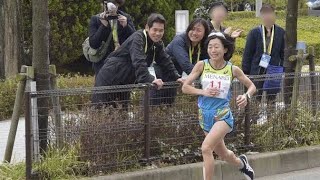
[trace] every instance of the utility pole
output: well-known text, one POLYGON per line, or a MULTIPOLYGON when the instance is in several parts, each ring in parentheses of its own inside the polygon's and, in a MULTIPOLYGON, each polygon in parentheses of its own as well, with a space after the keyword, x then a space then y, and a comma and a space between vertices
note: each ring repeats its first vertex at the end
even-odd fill
MULTIPOLYGON (((298 7, 299 1, 297 0, 292 0, 288 1, 287 9, 286 24, 286 35, 285 40, 286 38, 285 58, 284 62, 285 72, 288 73, 293 73, 295 68, 296 62, 296 61, 293 62, 289 61, 289 57, 297 54, 296 46, 297 44, 297 25, 298 11, 298 7)), ((285 87, 284 91, 285 97, 285 103, 286 105, 290 104, 292 96, 292 91, 293 91, 292 87, 294 82, 292 77, 286 77, 284 83, 284 87, 285 87)))
POLYGON ((3 27, 4 23, 4 0, 0 0, 0 25, 1 23, 0 30, 0 79, 4 79, 5 77, 4 60, 4 25, 3 27))
POLYGON ((11 77, 16 75, 19 71, 20 67, 22 64, 22 54, 23 50, 22 43, 22 32, 21 21, 20 4, 20 0, 3 0, 3 7, 4 23, 0 25, 5 27, 4 28, 4 49, 3 53, 4 59, 5 77, 11 77))
MULTIPOLYGON (((37 85, 37 91, 45 90, 49 90, 50 79, 49 68, 49 35, 50 27, 49 23, 48 6, 48 0, 32 0, 32 5, 33 13, 32 20, 33 50, 32 65, 35 71, 35 78, 37 85)), ((39 98, 37 103, 39 108, 38 111, 38 122, 39 130, 40 148, 40 152, 43 154, 47 149, 47 138, 48 120, 49 102, 49 98, 39 98)))

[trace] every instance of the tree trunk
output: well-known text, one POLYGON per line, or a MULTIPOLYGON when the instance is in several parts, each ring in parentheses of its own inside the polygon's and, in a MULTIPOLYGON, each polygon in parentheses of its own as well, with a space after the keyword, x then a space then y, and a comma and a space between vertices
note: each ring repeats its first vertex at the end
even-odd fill
POLYGON ((22 51, 23 53, 22 44, 22 37, 21 20, 20 5, 20 1, 18 0, 4 0, 4 54, 4 58, 5 76, 8 77, 16 75, 19 71, 20 67, 22 63, 22 51))
POLYGON ((4 53, 3 55, 4 51, 4 25, 3 27, 4 21, 4 0, 0 0, 0 25, 1 23, 0 30, 0 79, 6 78, 5 77, 4 60, 4 53))
MULTIPOLYGON (((288 2, 287 8, 286 27, 286 35, 285 40, 286 38, 285 58, 284 65, 286 74, 287 73, 293 73, 294 71, 296 62, 291 62, 289 61, 289 57, 297 54, 296 48, 297 40, 297 27, 298 9, 298 5, 299 1, 297 0, 291 0, 289 1, 288 2)), ((290 104, 292 95, 293 80, 295 80, 291 77, 287 77, 284 82, 284 87, 285 87, 284 91, 285 97, 285 104, 290 104)))
MULTIPOLYGON (((33 51, 32 64, 35 70, 35 77, 37 84, 37 90, 49 90, 49 31, 50 29, 48 11, 48 0, 33 0, 32 3, 33 14, 32 19, 33 51)), ((47 140, 48 118, 48 109, 49 103, 48 98, 38 98, 38 114, 39 132, 40 146, 40 150, 43 154, 47 149, 47 140)))

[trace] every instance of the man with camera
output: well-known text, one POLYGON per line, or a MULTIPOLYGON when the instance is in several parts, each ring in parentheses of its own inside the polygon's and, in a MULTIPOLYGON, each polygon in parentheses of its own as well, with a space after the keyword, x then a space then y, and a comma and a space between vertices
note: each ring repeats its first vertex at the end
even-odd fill
POLYGON ((135 28, 133 23, 129 16, 129 15, 118 9, 120 7, 125 3, 125 0, 102 0, 104 10, 105 11, 97 15, 92 16, 90 20, 89 29, 89 43, 91 48, 95 49, 99 49, 102 45, 103 42, 107 43, 107 48, 105 56, 99 62, 93 63, 93 68, 96 76, 104 63, 104 61, 109 54, 120 47, 120 46, 129 36, 135 32, 135 28))
MULTIPOLYGON (((139 83, 153 83, 159 90, 163 85, 163 81, 159 77, 157 78, 155 70, 153 66, 156 64, 160 67, 164 74, 173 80, 177 80, 179 82, 183 82, 179 75, 178 75, 169 55, 164 50, 164 46, 162 40, 164 33, 166 21, 164 17, 160 14, 151 14, 148 19, 144 30, 137 31, 124 42, 119 49, 111 53, 105 61, 105 63, 99 72, 96 78, 95 87, 101 86, 120 85, 139 83)), ((120 92, 122 93, 102 94, 93 94, 93 103, 104 103, 115 105, 111 102, 119 101, 126 102, 129 98, 129 92, 120 92)))

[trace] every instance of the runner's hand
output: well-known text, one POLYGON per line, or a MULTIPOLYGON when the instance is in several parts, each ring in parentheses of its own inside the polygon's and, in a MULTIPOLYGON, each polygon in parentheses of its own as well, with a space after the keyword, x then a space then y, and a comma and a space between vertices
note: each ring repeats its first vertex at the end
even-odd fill
POLYGON ((236 100, 237 102, 238 107, 240 108, 244 108, 247 104, 247 99, 246 95, 239 95, 236 100))
POLYGON ((158 90, 160 90, 162 88, 164 83, 163 82, 161 79, 155 79, 152 83, 156 85, 158 90))
POLYGON ((203 90, 203 95, 202 93, 203 96, 212 97, 218 96, 219 94, 220 93, 218 88, 208 88, 203 90))

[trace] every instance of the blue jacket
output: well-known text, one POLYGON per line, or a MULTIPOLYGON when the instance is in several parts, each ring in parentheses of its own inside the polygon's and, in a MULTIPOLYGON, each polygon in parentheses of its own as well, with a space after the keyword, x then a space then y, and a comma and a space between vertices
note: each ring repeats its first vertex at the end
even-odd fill
MULTIPOLYGON (((263 47, 263 41, 261 29, 261 25, 249 31, 251 32, 248 34, 242 61, 242 69, 246 75, 256 75, 263 74, 265 73, 265 69, 259 66, 260 60, 264 52, 263 47)), ((273 65, 279 66, 283 66, 284 59, 285 37, 285 33, 284 29, 276 25, 275 24, 275 28, 274 41, 271 53, 271 59, 270 64, 273 65)))
MULTIPOLYGON (((108 37, 111 32, 111 28, 110 25, 107 27, 104 26, 97 15, 95 15, 91 17, 89 25, 89 43, 91 48, 98 49, 101 45, 102 41, 106 42, 108 37)), ((129 15, 119 10, 118 13, 127 17, 127 25, 128 26, 124 27, 118 22, 118 36, 120 45, 131 35, 135 32, 135 28, 133 23, 129 15)), ((96 63, 93 63, 93 68, 95 72, 96 76, 100 69, 103 65, 104 60, 113 51, 115 47, 114 48, 113 37, 110 42, 110 46, 109 46, 105 57, 100 61, 96 63)))
MULTIPOLYGON (((184 72, 187 74, 190 74, 193 68, 196 63, 197 57, 197 52, 196 50, 192 58, 192 62, 190 62, 189 53, 190 42, 188 42, 187 34, 185 33, 181 33, 183 34, 176 35, 170 44, 167 46, 166 51, 171 57, 173 62, 175 65, 175 67, 180 75, 184 72)), ((205 47, 201 47, 200 60, 203 60, 208 58, 207 51, 203 48, 205 47)))

